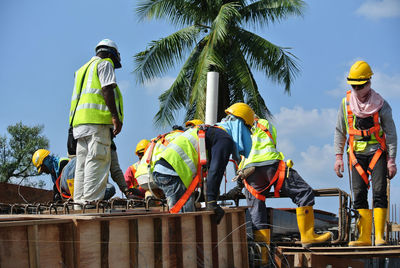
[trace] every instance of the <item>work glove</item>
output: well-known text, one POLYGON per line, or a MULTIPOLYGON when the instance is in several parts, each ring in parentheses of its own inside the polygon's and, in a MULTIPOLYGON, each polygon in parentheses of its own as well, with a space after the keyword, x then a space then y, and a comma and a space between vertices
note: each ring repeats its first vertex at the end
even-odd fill
POLYGON ((391 179, 396 175, 397 171, 396 163, 395 162, 395 158, 389 157, 387 163, 388 174, 388 178, 391 179))
POLYGON ((125 187, 127 188, 124 188, 123 192, 128 199, 135 197, 140 197, 142 196, 142 192, 139 190, 135 188, 131 188, 125 187))
POLYGON ((342 178, 343 176, 344 168, 343 155, 341 154, 336 154, 336 160, 334 166, 334 170, 336 173, 338 177, 342 178))
POLYGON ((233 188, 224 195, 225 198, 230 200, 234 200, 239 198, 241 195, 243 187, 238 183, 238 185, 233 188))

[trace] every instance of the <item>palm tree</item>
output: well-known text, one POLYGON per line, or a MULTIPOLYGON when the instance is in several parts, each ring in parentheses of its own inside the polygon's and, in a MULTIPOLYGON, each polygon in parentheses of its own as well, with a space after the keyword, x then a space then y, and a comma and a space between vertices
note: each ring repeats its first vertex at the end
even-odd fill
POLYGON ((259 116, 268 117, 270 113, 261 95, 251 70, 263 71, 269 79, 284 85, 285 92, 290 94, 290 87, 299 69, 296 63, 296 57, 289 52, 289 48, 280 47, 257 35, 245 29, 244 26, 264 26, 270 23, 278 22, 290 15, 302 15, 302 10, 305 5, 302 0, 142 0, 136 10, 142 20, 146 18, 155 19, 166 19, 182 29, 164 38, 151 42, 147 49, 135 55, 136 68, 134 70, 141 84, 163 74, 177 63, 186 59, 172 86, 159 97, 160 108, 154 119, 156 124, 160 126, 172 125, 174 120, 174 113, 183 108, 186 112, 185 120, 196 118, 204 120, 206 97, 206 84, 207 72, 216 71, 220 73, 218 104, 218 121, 224 116, 224 110, 234 102, 247 102, 259 116))

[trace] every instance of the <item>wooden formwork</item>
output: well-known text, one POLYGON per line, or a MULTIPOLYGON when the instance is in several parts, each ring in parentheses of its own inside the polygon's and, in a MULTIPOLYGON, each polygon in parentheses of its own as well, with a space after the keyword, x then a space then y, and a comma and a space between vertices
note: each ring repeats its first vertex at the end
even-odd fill
POLYGON ((198 212, 179 214, 145 212, 86 215, 44 215, 0 216, 0 267, 127 267, 248 267, 248 257, 244 208, 238 208, 234 209, 225 209, 226 214, 219 225, 212 222, 212 212, 198 212))

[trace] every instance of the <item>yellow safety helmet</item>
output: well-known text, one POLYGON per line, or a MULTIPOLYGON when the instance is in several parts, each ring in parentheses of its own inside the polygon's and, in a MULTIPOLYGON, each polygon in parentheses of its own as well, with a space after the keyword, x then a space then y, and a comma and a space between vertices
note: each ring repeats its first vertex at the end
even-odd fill
POLYGON ((135 152, 137 156, 138 155, 144 153, 145 150, 150 142, 150 141, 146 139, 143 139, 137 144, 135 152))
POLYGON ((253 124, 254 120, 254 116, 255 114, 251 107, 248 104, 244 103, 235 103, 225 110, 225 111, 227 114, 231 114, 244 120, 245 124, 251 127, 253 124))
POLYGON ((347 83, 351 85, 360 85, 364 84, 369 81, 373 74, 371 68, 367 62, 363 61, 357 61, 351 66, 348 77, 347 78, 347 83))
POLYGON ((37 168, 39 175, 42 171, 41 170, 44 160, 50 153, 51 152, 45 149, 39 149, 34 153, 32 157, 32 161, 33 165, 37 168))
POLYGON ((205 123, 201 120, 197 119, 192 119, 194 120, 187 121, 185 124, 186 127, 191 127, 203 124, 205 123))

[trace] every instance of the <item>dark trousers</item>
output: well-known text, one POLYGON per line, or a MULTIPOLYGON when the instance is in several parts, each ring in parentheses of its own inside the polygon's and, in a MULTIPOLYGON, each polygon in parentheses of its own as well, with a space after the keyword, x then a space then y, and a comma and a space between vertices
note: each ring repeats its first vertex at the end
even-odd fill
MULTIPOLYGON (((288 196, 298 207, 307 206, 314 206, 314 195, 313 190, 294 169, 290 169, 288 177, 283 182, 280 194, 288 196)), ((267 210, 265 202, 256 198, 245 189, 245 194, 249 212, 252 220, 253 229, 259 230, 268 228, 267 215, 267 210)), ((274 175, 277 169, 279 163, 267 166, 257 167, 254 173, 245 180, 254 188, 259 191, 268 186, 274 175)), ((264 195, 268 195, 269 189, 261 193, 264 195)), ((274 185, 275 188, 276 181, 274 185)))
MULTIPOLYGON (((387 164, 386 153, 382 153, 373 170, 370 178, 372 179, 373 204, 374 208, 387 208, 388 204, 387 199, 387 164)), ((354 209, 369 209, 368 198, 368 189, 367 185, 354 167, 352 169, 352 183, 354 203, 354 209)), ((358 162, 366 172, 369 164, 372 159, 373 155, 356 155, 358 162)))

